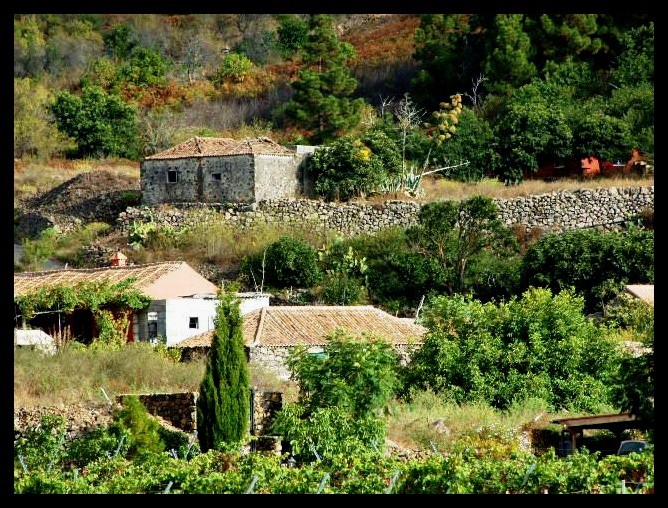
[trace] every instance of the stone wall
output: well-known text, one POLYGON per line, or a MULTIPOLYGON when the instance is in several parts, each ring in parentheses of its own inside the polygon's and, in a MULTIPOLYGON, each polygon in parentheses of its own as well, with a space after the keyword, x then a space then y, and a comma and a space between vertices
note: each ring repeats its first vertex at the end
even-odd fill
MULTIPOLYGON (((113 404, 97 404, 83 403, 55 406, 42 406, 14 409, 14 440, 18 439, 26 428, 36 428, 43 415, 58 415, 64 417, 66 424, 66 439, 71 440, 81 436, 99 427, 106 427, 112 423, 114 411, 122 408, 122 400, 131 394, 118 395, 113 404)), ((193 433, 197 427, 197 412, 196 405, 198 392, 181 392, 179 393, 147 394, 135 394, 150 413, 158 417, 169 426, 187 433, 193 433)), ((272 421, 274 414, 282 408, 282 392, 268 392, 251 389, 252 405, 252 412, 250 426, 250 434, 254 436, 264 436, 272 421)), ((266 446, 276 446, 271 439, 266 446)))
MULTIPOLYGON (((292 348, 289 346, 254 346, 248 349, 249 363, 255 365, 276 375, 278 379, 285 381, 290 379, 291 373, 287 365, 286 360, 292 348)), ((411 354, 422 345, 420 342, 413 344, 397 344, 393 345, 394 349, 398 353, 401 365, 405 365, 409 362, 411 354)), ((182 361, 186 361, 199 355, 204 354, 204 348, 198 348, 199 351, 187 352, 187 347, 183 349, 182 361)), ((308 353, 318 353, 323 351, 323 347, 319 346, 315 346, 308 348, 308 353)))
MULTIPOLYGON (((301 171, 299 163, 300 157, 295 156, 289 157, 278 155, 257 155, 255 161, 254 197, 253 201, 258 201, 294 197, 301 194, 302 190, 301 175, 301 171)), ((223 202, 221 199, 216 202, 223 202)))
MULTIPOLYGON (((345 236, 353 236, 364 233, 372 233, 395 226, 405 227, 415 224, 420 207, 419 203, 404 201, 387 201, 381 204, 335 203, 304 199, 281 199, 249 204, 219 204, 185 203, 156 207, 129 207, 118 216, 117 227, 121 232, 127 233, 134 222, 143 223, 153 221, 160 225, 169 225, 176 228, 191 227, 208 222, 223 222, 245 227, 261 223, 289 223, 307 225, 329 231, 336 231, 345 236)), ((625 225, 631 217, 638 215, 645 209, 654 207, 654 186, 644 187, 586 189, 571 191, 563 191, 511 199, 495 199, 501 220, 508 226, 522 225, 529 232, 535 228, 545 231, 560 231, 594 227, 611 228, 625 225)))
MULTIPOLYGON (((195 392, 185 392, 181 393, 149 394, 139 394, 137 396, 142 403, 147 409, 149 413, 158 416, 166 421, 171 425, 187 433, 192 433, 196 428, 196 403, 198 394, 195 392)), ((117 402, 122 405, 123 399, 130 395, 118 395, 117 402)))

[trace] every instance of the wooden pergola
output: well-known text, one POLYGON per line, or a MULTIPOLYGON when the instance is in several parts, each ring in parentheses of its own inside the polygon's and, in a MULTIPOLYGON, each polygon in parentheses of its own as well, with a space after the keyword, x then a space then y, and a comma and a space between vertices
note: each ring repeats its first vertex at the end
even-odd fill
POLYGON ((630 413, 621 413, 617 414, 606 414, 582 417, 566 418, 555 419, 550 422, 562 425, 563 431, 570 434, 572 448, 574 451, 577 447, 577 439, 578 435, 583 435, 584 429, 606 429, 618 434, 628 429, 646 429, 649 425, 630 413))

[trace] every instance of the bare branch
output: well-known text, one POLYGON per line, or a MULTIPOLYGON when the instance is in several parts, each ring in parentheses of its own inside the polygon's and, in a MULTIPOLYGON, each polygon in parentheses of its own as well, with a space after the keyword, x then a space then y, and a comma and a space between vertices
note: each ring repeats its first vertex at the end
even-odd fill
POLYGON ((480 98, 478 93, 478 89, 483 82, 489 80, 482 73, 474 82, 472 79, 472 94, 464 93, 463 95, 471 99, 474 108, 478 107, 478 103, 480 98))

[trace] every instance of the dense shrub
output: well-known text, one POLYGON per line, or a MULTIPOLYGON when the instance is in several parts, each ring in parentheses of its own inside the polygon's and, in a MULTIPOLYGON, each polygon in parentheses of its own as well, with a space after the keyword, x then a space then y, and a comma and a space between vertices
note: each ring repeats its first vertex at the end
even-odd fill
POLYGON ((591 313, 602 310, 604 303, 613 298, 624 284, 651 284, 654 280, 654 232, 631 227, 629 230, 606 232, 595 230, 578 230, 546 235, 530 246, 522 260, 520 288, 525 289, 531 286, 544 287, 556 292, 572 287, 584 297, 586 310, 591 313))
POLYGON ((283 236, 267 247, 265 251, 247 256, 242 260, 241 271, 252 281, 258 285, 262 279, 269 286, 276 288, 282 288, 294 286, 299 287, 310 287, 319 281, 321 274, 317 262, 317 253, 316 249, 302 240, 287 236, 283 236))
POLYGON ((483 401, 497 408, 504 409, 531 397, 540 397, 556 410, 596 412, 606 410, 611 403, 610 381, 620 357, 615 345, 583 312, 583 299, 565 291, 553 296, 549 290, 533 288, 524 293, 521 298, 500 304, 484 303, 459 295, 433 298, 425 310, 422 320, 430 331, 422 348, 416 351, 405 371, 405 387, 415 389, 431 388, 461 402, 483 401))
POLYGON ((144 457, 152 453, 164 451, 165 447, 159 433, 160 425, 155 419, 150 416, 146 408, 137 396, 131 395, 123 398, 123 407, 114 412, 114 422, 111 427, 113 433, 120 437, 126 429, 130 432, 129 441, 128 457, 144 457))

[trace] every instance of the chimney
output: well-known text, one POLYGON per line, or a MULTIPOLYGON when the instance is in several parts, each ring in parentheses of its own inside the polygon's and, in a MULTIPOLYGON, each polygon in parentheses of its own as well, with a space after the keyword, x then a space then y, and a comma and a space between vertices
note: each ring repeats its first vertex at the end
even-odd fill
POLYGON ((127 258, 122 252, 118 251, 117 251, 111 259, 110 262, 111 266, 119 267, 124 266, 126 266, 126 262, 127 258))

